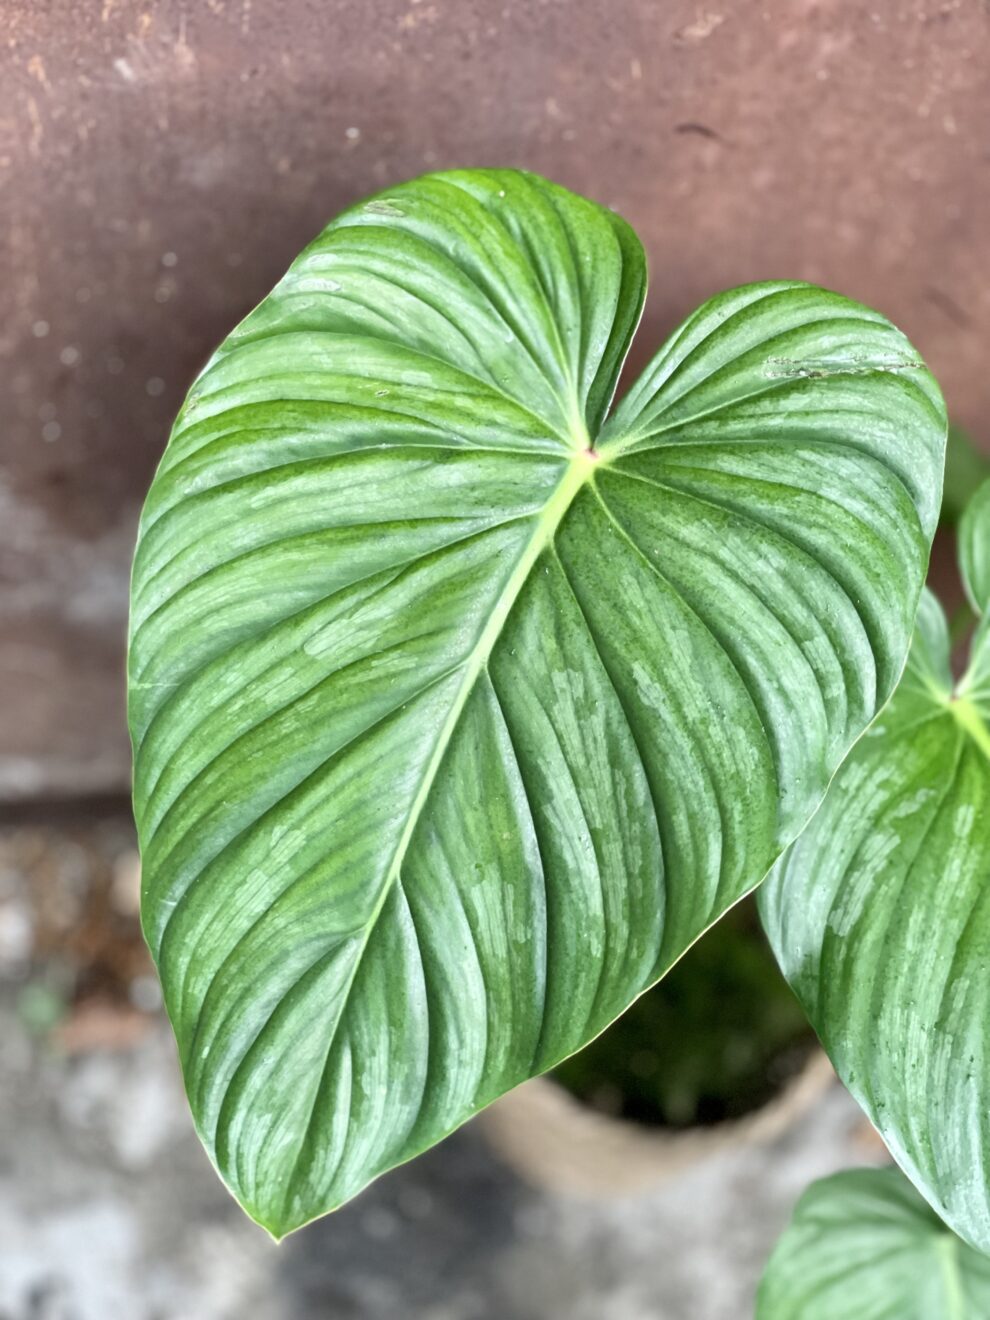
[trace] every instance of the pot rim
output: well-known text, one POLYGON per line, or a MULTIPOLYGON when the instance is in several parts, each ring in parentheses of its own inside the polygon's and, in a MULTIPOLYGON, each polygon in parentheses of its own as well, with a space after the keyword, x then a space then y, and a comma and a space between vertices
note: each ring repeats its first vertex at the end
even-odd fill
POLYGON ((584 1104, 546 1074, 525 1082, 483 1111, 478 1120, 495 1151, 529 1184, 545 1190, 581 1195, 628 1194, 659 1184, 721 1150, 768 1144, 793 1127, 835 1079, 834 1069, 824 1051, 815 1046, 802 1066, 766 1104, 748 1114, 711 1125, 680 1129, 653 1128, 622 1118, 609 1116, 584 1104))

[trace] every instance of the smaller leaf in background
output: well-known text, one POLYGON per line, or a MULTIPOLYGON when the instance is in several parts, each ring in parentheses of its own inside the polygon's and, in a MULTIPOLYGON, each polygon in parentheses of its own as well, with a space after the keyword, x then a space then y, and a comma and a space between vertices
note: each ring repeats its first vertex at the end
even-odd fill
MULTIPOLYGON (((990 985, 990 609, 975 630, 968 670, 953 687, 947 621, 935 597, 924 591, 906 671, 891 701, 840 769, 808 829, 779 861, 759 896, 760 913, 783 971, 796 991, 840 1076, 875 1124, 895 1159, 951 1227, 976 1248, 990 1250, 990 1056, 986 1041, 990 985)), ((965 512, 960 529, 962 572, 974 605, 986 605, 990 597, 990 486, 985 484, 965 512)))
POLYGON ((964 585, 971 603, 978 614, 983 614, 990 602, 990 478, 981 484, 962 515, 958 531, 960 564, 964 585))
POLYGON ((945 524, 954 525, 958 523, 975 489, 990 476, 990 456, 977 447, 965 431, 954 425, 948 429, 941 515, 941 521, 945 524))
POLYGON ((945 1226, 897 1169, 851 1169, 813 1183, 800 1199, 791 1222, 777 1244, 763 1275, 757 1298, 756 1320, 981 1320, 990 1314, 990 1259, 970 1248, 945 1226))

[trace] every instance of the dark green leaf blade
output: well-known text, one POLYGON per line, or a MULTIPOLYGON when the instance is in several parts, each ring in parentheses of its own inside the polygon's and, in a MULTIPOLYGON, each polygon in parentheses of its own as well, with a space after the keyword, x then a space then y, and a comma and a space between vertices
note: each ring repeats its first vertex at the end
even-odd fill
POLYGON ((853 1169, 817 1181, 804 1193, 764 1272, 758 1295, 755 1320, 900 1320, 976 1320, 990 1314, 990 1260, 964 1243, 943 1224, 897 1169, 853 1169))
POLYGON ((277 1236, 338 1205, 379 1173, 427 1147, 505 1090, 580 1048, 651 984, 717 916, 759 881, 814 808, 839 760, 887 695, 900 667, 933 527, 945 421, 934 385, 900 334, 876 315, 807 285, 753 287, 709 304, 659 357, 666 365, 598 435, 644 295, 643 256, 619 218, 542 180, 506 170, 428 176, 363 204, 334 221, 207 365, 180 415, 144 512, 132 592, 130 699, 146 932, 160 969, 197 1127, 234 1194, 277 1236), (830 375, 781 376, 765 345, 785 356, 831 353, 830 375))

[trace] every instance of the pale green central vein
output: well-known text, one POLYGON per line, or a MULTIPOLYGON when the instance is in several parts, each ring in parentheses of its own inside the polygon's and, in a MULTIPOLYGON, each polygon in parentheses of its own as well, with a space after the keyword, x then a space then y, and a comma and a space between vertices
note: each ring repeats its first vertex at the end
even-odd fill
POLYGON ((598 458, 586 450, 574 454, 561 480, 536 520, 531 537, 505 585, 485 626, 465 662, 460 687, 437 738, 437 742, 410 810, 371 923, 384 902, 384 896, 399 872, 418 820, 457 725, 480 673, 486 665, 511 610, 536 561, 550 542, 565 513, 580 489, 589 480, 598 458))
POLYGON ((990 760, 990 732, 974 702, 963 696, 958 696, 947 704, 958 724, 971 738, 986 756, 990 760))
POLYGON ((946 1306, 946 1320, 965 1320, 966 1310, 960 1282, 958 1252, 959 1240, 947 1233, 940 1233, 936 1239, 935 1248, 941 1270, 946 1306))
MULTIPOLYGON (((399 875, 416 827, 459 721, 480 674, 486 665, 514 604, 537 560, 552 539, 568 508, 595 468, 598 457, 587 447, 574 452, 561 480, 536 519, 531 536, 503 588, 489 618, 464 663, 460 686, 445 719, 416 794, 411 804, 387 874, 364 927, 360 945, 356 952, 342 1001, 346 1002, 373 931, 399 875)), ((318 1083, 305 1133, 298 1149, 295 1166, 286 1186, 286 1199, 290 1197, 315 1110, 320 1088, 318 1083)), ((323 1067, 324 1072, 336 1033, 336 1027, 330 1035, 323 1067)))

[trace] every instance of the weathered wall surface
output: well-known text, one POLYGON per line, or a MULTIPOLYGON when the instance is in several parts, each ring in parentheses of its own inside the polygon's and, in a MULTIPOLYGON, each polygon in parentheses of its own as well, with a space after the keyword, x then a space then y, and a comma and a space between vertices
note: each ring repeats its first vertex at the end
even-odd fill
POLYGON ((271 285, 297 250, 341 206, 394 180, 450 164, 516 164, 539 170, 620 210, 640 231, 651 259, 653 285, 637 356, 700 300, 722 287, 750 279, 789 275, 821 282, 880 307, 910 333, 942 379, 953 416, 990 442, 990 9, 982 0, 879 0, 871 7, 852 0, 352 0, 0 0, 0 391, 0 797, 121 788, 129 775, 121 696, 127 564, 137 507, 186 386, 212 345, 271 285))

